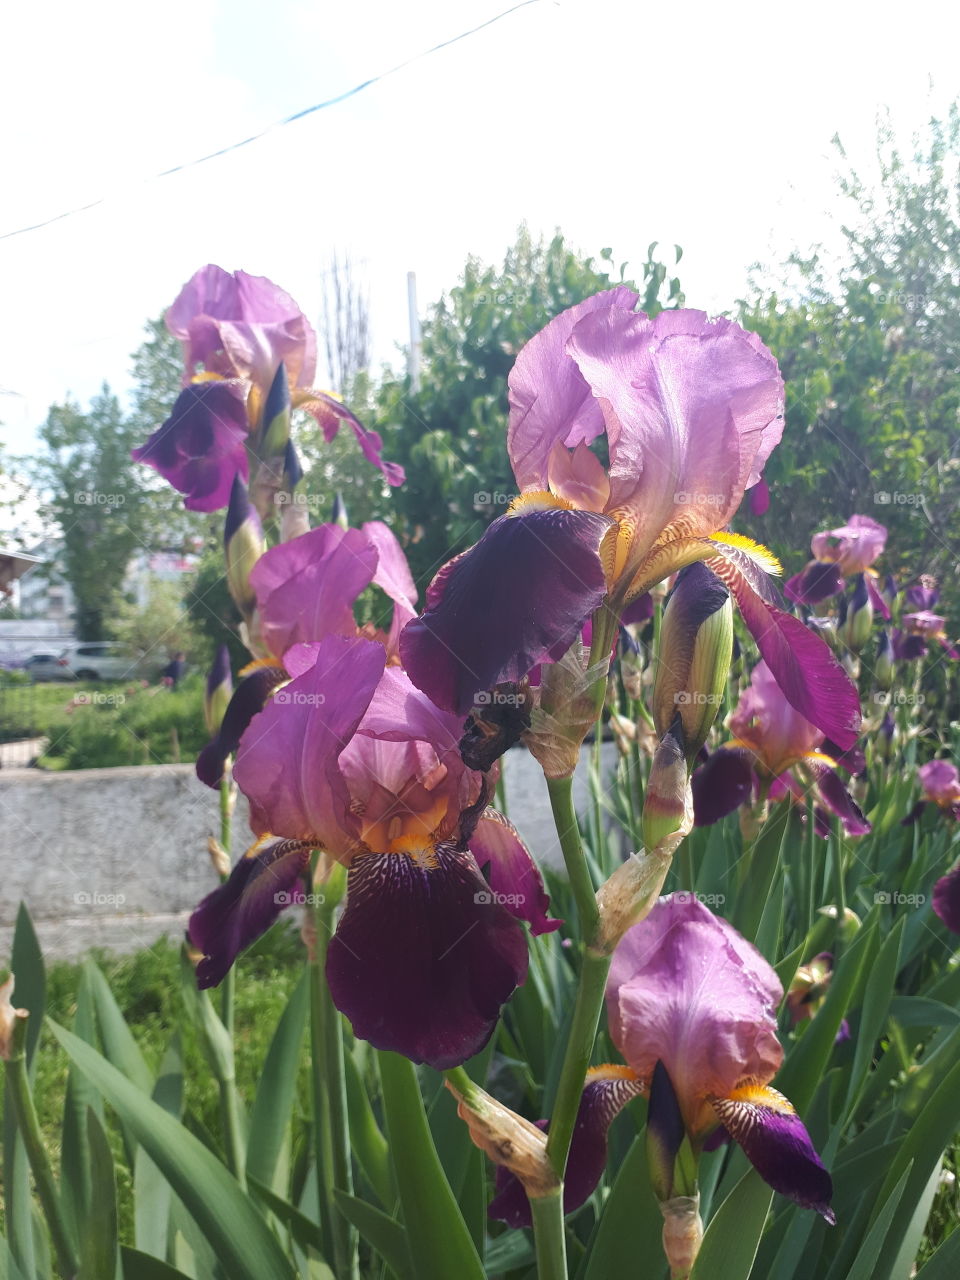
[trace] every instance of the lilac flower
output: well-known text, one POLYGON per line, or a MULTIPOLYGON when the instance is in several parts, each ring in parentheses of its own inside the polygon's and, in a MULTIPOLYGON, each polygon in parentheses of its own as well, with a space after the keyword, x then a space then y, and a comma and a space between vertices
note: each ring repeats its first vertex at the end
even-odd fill
POLYGON ((387 667, 383 644, 329 634, 320 644, 295 645, 284 660, 294 678, 252 719, 240 742, 233 776, 250 802, 251 826, 262 839, 234 869, 228 882, 202 902, 191 919, 190 937, 206 956, 196 971, 201 987, 219 983, 240 950, 258 937, 295 898, 313 848, 348 867, 347 905, 327 950, 327 978, 335 1005, 349 1017, 358 1036, 441 1069, 459 1064, 479 1050, 490 1036, 502 1005, 526 976, 527 948, 521 918, 538 934, 560 925, 546 916, 547 900, 536 867, 512 825, 485 805, 492 781, 462 764, 458 748, 460 721, 434 707, 396 667, 387 667))
POLYGON ((412 679, 440 705, 461 715, 470 710, 480 693, 504 681, 517 682, 536 664, 556 660, 578 636, 584 622, 605 599, 617 617, 633 600, 682 567, 703 560, 728 587, 789 701, 842 744, 854 741, 860 714, 854 688, 822 641, 778 606, 764 570, 779 570, 773 556, 749 540, 723 532, 781 436, 783 387, 775 359, 756 336, 725 319, 709 321, 702 311, 665 311, 653 319, 632 311, 638 297, 626 288, 596 295, 559 315, 524 347, 511 374, 508 448, 521 495, 506 515, 492 522, 477 545, 442 568, 428 591, 426 612, 404 632, 400 651, 412 679), (589 446, 604 432, 609 460, 606 469, 589 446))
POLYGON ((832 1183, 790 1101, 769 1086, 784 1058, 776 1030, 776 1011, 784 992, 775 971, 753 946, 691 895, 677 894, 660 900, 648 916, 625 934, 614 955, 606 992, 611 1037, 638 1079, 649 1087, 660 1068, 672 1087, 651 1098, 647 1127, 655 1137, 666 1122, 665 1103, 674 1102, 695 1155, 722 1125, 771 1187, 833 1223, 832 1183))

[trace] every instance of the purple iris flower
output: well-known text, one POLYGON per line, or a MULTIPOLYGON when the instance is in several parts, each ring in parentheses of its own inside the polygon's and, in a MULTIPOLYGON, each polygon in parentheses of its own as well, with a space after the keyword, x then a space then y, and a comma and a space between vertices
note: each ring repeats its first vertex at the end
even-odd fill
POLYGON ((242 386, 235 382, 219 381, 198 383, 187 387, 180 393, 170 416, 148 439, 145 444, 131 451, 133 459, 151 466, 179 492, 185 495, 185 507, 190 510, 212 512, 227 507, 235 476, 247 481, 249 467, 246 446, 248 426, 242 386))
POLYGON ((773 557, 748 539, 723 532, 783 433, 783 385, 775 359, 757 337, 727 319, 708 320, 703 311, 664 311, 653 319, 634 311, 638 296, 624 287, 593 296, 555 318, 521 350, 509 380, 508 449, 520 492, 510 511, 490 525, 477 545, 443 567, 428 591, 426 612, 406 628, 400 653, 413 681, 444 708, 464 715, 479 694, 502 682, 516 682, 538 663, 557 660, 605 598, 618 616, 636 597, 686 565, 703 560, 728 587, 789 701, 844 746, 855 739, 860 716, 856 691, 824 643, 778 605, 765 570, 780 570, 773 557), (590 446, 604 433, 609 465, 605 468, 590 446))
MULTIPOLYGON (((846 525, 814 534, 811 545, 814 558, 803 570, 787 581, 783 590, 788 599, 807 605, 817 604, 839 593, 846 578, 866 572, 883 551, 888 530, 868 516, 854 514, 846 525)), ((873 588, 874 604, 889 619, 889 612, 872 582, 872 575, 868 575, 869 586, 873 588)))
MULTIPOLYGON (((662 898, 647 917, 625 934, 614 954, 607 986, 607 1007, 611 1038, 639 1080, 649 1088, 659 1065, 665 1071, 686 1132, 696 1155, 721 1125, 771 1187, 833 1223, 831 1179, 817 1155, 805 1127, 788 1100, 769 1085, 784 1060, 777 1032, 776 1011, 784 993, 777 975, 760 953, 728 924, 687 893, 662 898)), ((647 1126, 654 1133, 670 1119, 659 1114, 659 1101, 652 1095, 647 1126)))
POLYGON ((479 1050, 493 1032, 501 1007, 526 976, 528 957, 522 919, 538 934, 560 925, 546 916, 548 901, 537 868, 514 828, 486 803, 493 779, 464 767, 459 752, 460 720, 436 708, 396 667, 387 667, 384 645, 362 638, 330 635, 318 644, 294 645, 285 661, 294 678, 252 719, 239 744, 233 777, 250 802, 251 826, 262 839, 236 867, 227 882, 202 902, 191 918, 190 939, 205 953, 196 973, 201 987, 219 983, 237 955, 292 904, 314 848, 348 868, 347 903, 328 948, 326 974, 333 999, 362 1039, 441 1069, 460 1064, 479 1050))
POLYGON ((403 551, 391 530, 380 521, 372 521, 355 530, 336 524, 323 525, 261 554, 246 577, 255 602, 247 639, 259 658, 234 693, 219 732, 197 759, 197 772, 201 780, 214 788, 220 781, 227 757, 235 752, 245 728, 273 692, 291 675, 285 665, 285 654, 295 645, 319 641, 332 634, 349 637, 361 634, 381 642, 392 665, 398 663, 398 637, 405 624, 415 615, 417 592, 403 551), (395 604, 388 630, 377 630, 368 624, 359 630, 352 610, 358 597, 371 584, 381 589, 395 604))
MULTIPOLYGON (((822 807, 840 818, 848 835, 866 834, 872 828, 843 785, 837 765, 855 774, 863 767, 861 753, 841 753, 834 744, 828 744, 823 733, 789 704, 765 663, 761 662, 754 668, 749 686, 745 689, 729 722, 734 741, 714 752, 692 775, 695 825, 710 825, 759 794, 767 794, 771 800, 793 797, 805 803, 806 791, 797 774, 798 768, 812 776, 822 807)), ((817 814, 817 832, 825 836, 830 828, 823 813, 817 814)))
POLYGON ((895 634, 894 641, 895 656, 903 658, 918 658, 926 656, 928 651, 927 640, 935 640, 944 648, 950 658, 960 658, 960 653, 947 637, 945 629, 946 621, 945 617, 926 609, 903 615, 901 619, 903 631, 895 634))
POLYGON ((906 588, 904 594, 904 602, 911 610, 928 611, 933 610, 940 598, 940 592, 935 579, 929 575, 921 575, 919 582, 906 588))

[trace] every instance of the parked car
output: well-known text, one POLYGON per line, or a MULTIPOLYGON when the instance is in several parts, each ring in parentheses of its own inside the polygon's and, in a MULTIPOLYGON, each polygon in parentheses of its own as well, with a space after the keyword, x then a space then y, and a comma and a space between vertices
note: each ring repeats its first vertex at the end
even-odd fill
POLYGON ((63 655, 70 678, 98 681, 138 678, 140 672, 140 661, 138 656, 132 656, 124 646, 117 642, 83 642, 64 651, 63 655))
POLYGON ((49 653, 33 653, 23 664, 23 669, 33 682, 67 681, 75 679, 74 673, 70 669, 66 658, 63 654, 49 653))

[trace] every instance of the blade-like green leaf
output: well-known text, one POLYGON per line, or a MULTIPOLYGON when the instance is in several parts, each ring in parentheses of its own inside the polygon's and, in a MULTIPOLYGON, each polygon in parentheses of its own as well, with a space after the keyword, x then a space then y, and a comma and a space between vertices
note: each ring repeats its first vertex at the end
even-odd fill
POLYGON ((305 971, 294 990, 278 1024, 262 1067, 256 1098, 251 1114, 247 1153, 247 1174, 282 1194, 285 1180, 279 1162, 293 1107, 301 1049, 309 1004, 309 974, 305 971))
POLYGON ((192 1280, 189 1276, 157 1258, 127 1246, 121 1246, 121 1259, 123 1280, 192 1280))
POLYGON ((31 1014, 27 1027, 25 1046, 28 1068, 32 1065, 34 1053, 39 1039, 45 1010, 46 990, 46 972, 41 949, 26 905, 21 901, 18 911, 13 938, 10 967, 15 979, 13 1002, 18 1007, 27 1009, 31 1014))
POLYGON ((49 1027, 73 1060, 83 1070, 153 1158, 202 1231, 233 1280, 292 1280, 293 1272, 281 1249, 250 1201, 220 1162, 187 1130, 89 1046, 51 1020, 49 1027))
POLYGON ((24 1273, 20 1270, 15 1261, 6 1240, 0 1235, 0 1280, 25 1280, 24 1273))
POLYGON ((749 1280, 773 1194, 757 1173, 751 1168, 722 1204, 706 1229, 698 1257, 691 1274, 691 1280, 749 1280))
POLYGON ((906 1227, 895 1235, 892 1230, 888 1236, 887 1242, 893 1261, 886 1275, 892 1280, 903 1275, 910 1276, 929 1217, 932 1205, 938 1190, 942 1162, 938 1162, 932 1172, 925 1188, 920 1196, 912 1216, 906 1227))
POLYGON ((915 1280, 954 1280, 960 1270, 960 1230, 955 1229, 916 1275, 915 1280))
POLYGON ((873 1223, 865 1235, 859 1251, 847 1275, 847 1280, 873 1280, 879 1273, 877 1263, 893 1218, 904 1191, 910 1171, 909 1164, 882 1206, 873 1223))
MULTIPOLYGON (((134 1207, 135 1241, 139 1251, 161 1258, 166 1257, 172 1194, 169 1184, 153 1160, 141 1146, 137 1148, 134 1167, 134 1207)), ((174 1036, 164 1056, 153 1092, 153 1100, 172 1116, 179 1119, 182 1111, 183 1095, 183 1071, 179 1032, 174 1036)))
POLYGON ((667 1274, 667 1265, 662 1251, 661 1237, 663 1221, 651 1186, 643 1133, 633 1143, 615 1179, 577 1275, 578 1280, 606 1280, 614 1276, 630 1276, 636 1272, 638 1259, 644 1259, 645 1280, 658 1280, 667 1274))
POLYGON ((885 1023, 896 980, 904 922, 901 918, 883 942, 876 960, 872 965, 866 987, 853 1065, 850 1072, 845 1110, 848 1120, 851 1118, 873 1060, 876 1043, 885 1023))
POLYGON ((89 1217, 79 1238, 81 1246, 79 1280, 111 1280, 115 1277, 118 1263, 118 1217, 114 1168, 109 1143, 97 1113, 91 1108, 87 1111, 86 1127, 90 1158, 91 1182, 91 1196, 89 1217))
POLYGON ((413 1280, 417 1273, 412 1270, 407 1234, 401 1225, 373 1206, 357 1198, 336 1190, 334 1194, 338 1208, 357 1229, 359 1233, 386 1262, 399 1280, 413 1280))
MULTIPOLYGON (((62 1126, 61 1151, 61 1194, 65 1215, 76 1239, 80 1239, 80 1227, 87 1220, 91 1198, 91 1179, 89 1150, 87 1138, 87 1110, 92 1107, 102 1121, 102 1101, 99 1094, 72 1063, 68 1075, 62 1126)), ((84 970, 80 977, 73 1031, 90 1045, 96 1045, 96 1028, 92 992, 88 974, 84 970)))
POLYGON ((85 962, 84 968, 89 980, 96 1011, 103 1049, 103 1056, 143 1092, 149 1095, 153 1087, 153 1076, 113 994, 103 973, 89 957, 85 962))
POLYGON ((266 1186, 253 1179, 249 1184, 252 1190, 282 1223, 287 1226, 298 1245, 305 1250, 310 1249, 323 1256, 324 1244, 322 1232, 317 1223, 300 1210, 266 1186))
POLYGON ((378 1052, 390 1151, 394 1164, 416 1280, 484 1280, 484 1271, 433 1144, 414 1067, 410 1061, 392 1052, 378 1052))
POLYGON ((344 1069, 348 1107, 350 1138, 354 1155, 361 1169, 384 1207, 392 1211, 397 1201, 396 1186, 387 1143, 378 1125, 353 1054, 347 1050, 344 1055, 344 1069))

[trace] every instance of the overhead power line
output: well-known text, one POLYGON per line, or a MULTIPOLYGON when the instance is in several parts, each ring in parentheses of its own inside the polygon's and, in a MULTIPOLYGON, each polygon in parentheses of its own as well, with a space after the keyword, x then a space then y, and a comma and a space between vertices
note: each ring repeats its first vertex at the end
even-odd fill
MULTIPOLYGON (((235 151, 261 139, 275 130, 293 123, 317 112, 339 104, 421 60, 472 36, 515 12, 541 0, 519 0, 521 1, 478 25, 415 55, 335 96, 301 110, 281 120, 274 122, 258 132, 201 157, 174 166, 151 176, 146 181, 158 180, 190 169, 235 151)), ((110 197, 104 196, 85 204, 67 210, 39 222, 0 234, 0 241, 38 230, 97 207, 107 202, 110 197)))

